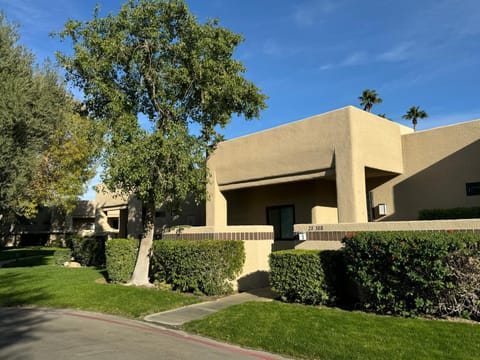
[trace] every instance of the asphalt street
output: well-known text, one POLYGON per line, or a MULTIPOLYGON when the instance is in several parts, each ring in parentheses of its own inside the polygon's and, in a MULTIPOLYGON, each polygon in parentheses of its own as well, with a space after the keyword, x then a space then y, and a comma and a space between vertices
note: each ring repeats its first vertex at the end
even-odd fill
POLYGON ((148 359, 193 359, 197 360, 234 359, 259 359, 270 360, 283 358, 274 355, 233 346, 139 321, 100 314, 80 311, 31 308, 0 308, 0 360, 30 360, 75 359, 114 360, 131 359, 137 360, 148 359))

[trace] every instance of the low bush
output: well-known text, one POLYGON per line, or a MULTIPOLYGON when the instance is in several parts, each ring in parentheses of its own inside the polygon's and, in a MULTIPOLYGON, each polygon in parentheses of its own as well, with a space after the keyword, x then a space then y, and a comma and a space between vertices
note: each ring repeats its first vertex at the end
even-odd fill
POLYGON ((479 260, 480 234, 456 232, 366 232, 348 236, 343 241, 345 245, 344 250, 348 273, 359 285, 362 296, 360 300, 364 308, 376 312, 403 315, 413 315, 422 314, 468 316, 478 318, 480 314, 479 289, 480 273, 479 260))
POLYGON ((430 220, 453 219, 463 219, 480 218, 480 207, 469 207, 467 208, 459 208, 437 209, 425 209, 419 211, 419 220, 430 220))
POLYGON ((154 242, 151 264, 151 276, 154 280, 171 284, 173 288, 185 292, 202 293, 208 295, 226 294, 232 291, 232 282, 242 270, 245 259, 245 252, 243 242, 239 241, 225 241, 211 240, 191 241, 159 240, 154 242))
POLYGON ((271 288, 283 301, 290 302, 297 302, 307 304, 324 304, 331 300, 331 296, 329 295, 322 263, 320 255, 320 251, 306 250, 286 250, 277 252, 270 253, 270 275, 269 279, 271 288))
POLYGON ((342 252, 330 250, 323 251, 311 250, 286 250, 272 253, 269 260, 270 264, 270 286, 283 301, 317 305, 318 304, 332 304, 347 298, 345 286, 346 283, 342 252))
POLYGON ((92 266, 101 267, 105 265, 105 237, 88 237, 72 236, 67 238, 66 242, 68 247, 72 248, 72 255, 75 259, 77 261, 84 266, 92 266))
POLYGON ((125 282, 129 281, 134 270, 138 249, 139 241, 135 239, 111 239, 106 241, 105 246, 106 266, 108 277, 112 282, 125 282))
POLYGON ((54 264, 57 265, 63 266, 65 262, 67 262, 71 261, 72 253, 71 249, 67 248, 55 248, 53 254, 54 264))

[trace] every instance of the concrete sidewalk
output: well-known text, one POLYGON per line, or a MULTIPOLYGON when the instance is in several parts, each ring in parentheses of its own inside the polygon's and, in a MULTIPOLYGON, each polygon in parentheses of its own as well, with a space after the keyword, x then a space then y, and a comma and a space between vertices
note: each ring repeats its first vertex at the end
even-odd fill
POLYGON ((213 301, 209 301, 159 313, 146 316, 143 320, 150 322, 171 327, 178 327, 189 321, 200 319, 228 307, 250 301, 271 301, 273 298, 273 294, 269 288, 263 288, 224 297, 213 301))

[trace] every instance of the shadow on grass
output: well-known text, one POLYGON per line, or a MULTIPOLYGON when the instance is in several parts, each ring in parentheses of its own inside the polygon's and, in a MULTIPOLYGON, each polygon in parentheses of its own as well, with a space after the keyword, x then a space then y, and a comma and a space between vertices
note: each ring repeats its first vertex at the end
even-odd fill
POLYGON ((51 264, 51 257, 39 256, 40 257, 36 257, 27 259, 20 259, 7 263, 4 264, 0 267, 4 268, 8 268, 29 267, 33 267, 38 266, 47 265, 51 264))
POLYGON ((45 290, 45 288, 37 285, 35 286, 36 278, 30 274, 14 273, 9 272, 0 276, 0 306, 18 306, 34 304, 39 301, 48 299, 50 297, 45 290))
POLYGON ((0 261, 14 259, 18 259, 26 257, 35 256, 53 256, 55 250, 53 249, 26 248, 25 248, 10 248, 6 249, 0 249, 0 261))

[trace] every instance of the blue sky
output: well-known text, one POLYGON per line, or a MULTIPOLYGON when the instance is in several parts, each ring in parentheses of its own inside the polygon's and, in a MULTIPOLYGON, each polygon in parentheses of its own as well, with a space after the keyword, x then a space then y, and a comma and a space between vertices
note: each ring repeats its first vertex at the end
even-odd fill
MULTIPOLYGON (((227 139, 236 137, 349 105, 359 106, 357 98, 365 88, 375 89, 384 102, 372 108, 374 113, 386 113, 388 117, 405 125, 410 125, 401 118, 411 105, 418 105, 429 114, 429 118, 419 121, 418 130, 480 118, 480 69, 480 0, 373 0, 360 2, 351 0, 186 0, 191 10, 201 21, 218 16, 221 25, 243 35, 246 41, 237 49, 235 56, 247 67, 246 76, 269 96, 268 109, 263 112, 261 120, 247 121, 236 119, 223 131, 227 139)), ((39 62, 48 57, 53 59, 55 50, 69 51, 68 45, 48 36, 51 31, 60 31, 68 18, 83 20, 91 18, 95 4, 99 3, 103 13, 116 12, 122 1, 81 0, 0 0, 0 7, 8 19, 20 25, 21 42, 33 51, 39 62)))

